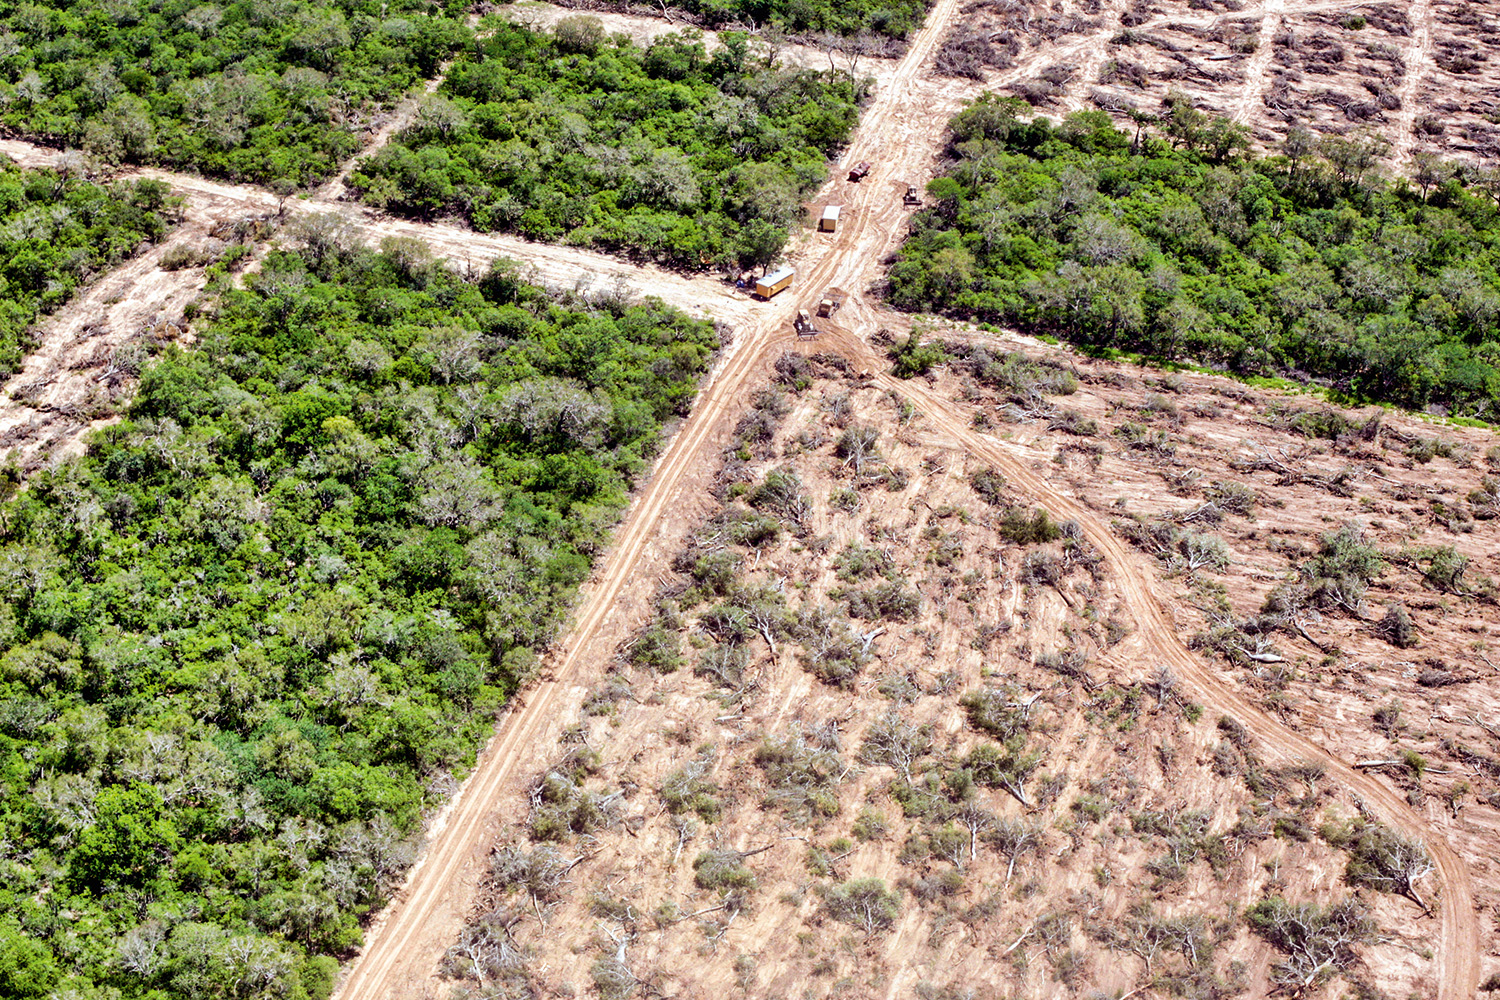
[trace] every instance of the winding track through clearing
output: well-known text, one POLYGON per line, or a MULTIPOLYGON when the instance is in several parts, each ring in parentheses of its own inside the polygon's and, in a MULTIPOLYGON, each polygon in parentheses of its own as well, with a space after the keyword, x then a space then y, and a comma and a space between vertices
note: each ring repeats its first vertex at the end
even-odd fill
MULTIPOLYGON (((494 811, 510 794, 523 795, 527 750, 560 726, 561 709, 572 706, 569 682, 587 655, 611 648, 611 610, 647 555, 658 521, 669 510, 690 470, 713 462, 747 396, 777 354, 788 346, 786 331, 793 304, 787 299, 766 306, 716 373, 629 512, 552 673, 505 722, 497 742, 487 751, 407 888, 350 969, 340 1000, 374 1000, 425 995, 434 988, 434 967, 445 946, 454 940, 483 870, 486 847, 500 822, 494 811)), ((1244 701, 1183 645, 1144 571, 1113 535, 1076 501, 1057 492, 1006 447, 970 431, 952 405, 914 384, 879 375, 876 383, 914 400, 941 429, 1001 468, 1020 486, 1064 516, 1078 520, 1090 539, 1115 566, 1148 655, 1170 666, 1206 708, 1240 719, 1274 755, 1319 761, 1388 824, 1426 842, 1443 879, 1441 943, 1438 960, 1439 996, 1448 1000, 1471 997, 1478 980, 1478 932, 1465 864, 1387 785, 1357 772, 1244 701)), ((858 369, 873 373, 882 363, 847 326, 873 327, 883 313, 861 293, 881 271, 880 259, 901 237, 899 190, 903 178, 918 180, 940 141, 946 116, 929 104, 914 108, 901 97, 922 92, 916 77, 957 9, 958 0, 942 0, 862 124, 845 161, 872 159, 878 166, 859 186, 837 179, 826 186, 818 202, 846 204, 846 229, 825 243, 812 236, 792 254, 799 266, 799 305, 810 305, 828 285, 850 289, 851 296, 823 343, 849 351, 858 369)))
POLYGON ((972 430, 950 401, 935 395, 916 382, 880 374, 874 383, 911 400, 933 424, 997 468, 1013 483, 1062 519, 1074 519, 1112 567, 1146 654, 1160 664, 1168 666, 1207 710, 1239 720, 1265 748, 1286 762, 1315 761, 1387 825, 1425 844, 1441 878, 1442 891, 1438 914, 1441 924, 1436 951, 1437 995, 1444 1000, 1466 1000, 1475 994, 1480 976, 1479 922, 1475 914, 1467 863, 1409 805, 1397 790, 1368 774, 1356 770, 1248 702, 1184 645, 1153 585, 1151 574, 1108 527, 1073 497, 1059 491, 1029 465, 1036 455, 972 430))

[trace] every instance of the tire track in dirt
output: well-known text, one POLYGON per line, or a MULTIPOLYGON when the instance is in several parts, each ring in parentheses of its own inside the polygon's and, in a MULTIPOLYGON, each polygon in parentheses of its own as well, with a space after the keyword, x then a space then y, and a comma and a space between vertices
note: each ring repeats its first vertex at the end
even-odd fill
POLYGON ((321 201, 336 200, 347 195, 346 181, 353 169, 360 163, 386 146, 397 133, 411 124, 425 99, 435 93, 445 80, 453 62, 444 62, 437 74, 425 84, 420 94, 410 95, 397 106, 389 120, 373 133, 369 141, 342 165, 334 176, 317 189, 314 198, 321 201))
POLYGON ((1390 157, 1393 164, 1399 168, 1409 165, 1415 142, 1415 127, 1422 84, 1432 65, 1432 0, 1415 0, 1405 9, 1413 25, 1411 41, 1404 56, 1405 69, 1399 94, 1401 106, 1395 117, 1396 124, 1390 157))
POLYGON ((1267 0, 1264 9, 1265 15, 1261 22, 1256 50, 1246 64, 1244 72, 1245 81, 1243 94, 1232 115, 1232 120, 1241 124, 1249 124, 1260 108, 1268 83, 1269 71, 1274 49, 1273 40, 1279 32, 1283 23, 1282 11, 1284 7, 1284 0, 1267 0))
POLYGON ((971 430, 949 402, 915 383, 882 373, 874 383, 918 404, 927 419, 970 451, 994 464, 1012 482, 1063 519, 1074 519, 1115 570, 1125 602, 1136 618, 1137 633, 1158 663, 1169 665, 1207 710, 1239 720, 1269 750, 1291 763, 1306 759, 1317 763, 1391 827, 1424 843, 1441 877, 1442 891, 1438 912, 1441 921, 1435 971, 1441 1000, 1469 1000, 1479 985, 1479 924, 1475 914, 1467 866, 1441 835, 1416 814, 1395 789, 1337 759, 1315 742, 1292 730, 1244 700, 1181 642, 1175 623, 1171 621, 1147 571, 1139 569, 1139 560, 1074 497, 1060 492, 1035 473, 1015 447, 971 430))
POLYGON ((1087 107, 1092 87, 1097 83, 1105 65, 1109 59, 1109 42, 1120 31, 1120 10, 1111 8, 1107 14, 1103 28, 1091 38, 1079 54, 1079 64, 1073 79, 1068 82, 1063 104, 1069 112, 1083 110, 1087 107))

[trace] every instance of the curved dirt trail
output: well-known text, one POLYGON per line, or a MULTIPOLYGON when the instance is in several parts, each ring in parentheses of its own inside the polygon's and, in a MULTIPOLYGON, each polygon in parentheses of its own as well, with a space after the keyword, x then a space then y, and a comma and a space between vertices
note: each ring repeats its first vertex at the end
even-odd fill
POLYGON ((572 679, 588 657, 608 657, 612 649, 611 615, 662 521, 680 500, 679 491, 690 471, 712 461, 742 410, 745 392, 755 385, 779 350, 788 346, 791 316, 799 302, 811 304, 836 274, 848 274, 856 282, 879 272, 880 250, 901 236, 901 227, 876 226, 902 214, 900 192, 892 189, 893 171, 931 158, 933 146, 909 142, 919 120, 925 130, 940 138, 947 118, 930 107, 910 108, 910 90, 948 20, 957 15, 959 0, 941 0, 862 122, 846 160, 881 159, 881 166, 857 186, 838 179, 825 186, 822 203, 834 195, 850 195, 850 222, 832 243, 811 242, 801 249, 797 299, 787 294, 760 308, 703 390, 690 417, 670 442, 650 478, 629 509, 597 578, 587 591, 570 634, 546 677, 510 712, 438 828, 430 832, 429 846, 399 894, 369 931, 369 944, 351 964, 338 992, 339 1000, 398 1000, 436 995, 440 987, 435 970, 447 947, 455 941, 472 906, 494 837, 509 818, 496 811, 530 777, 531 751, 557 729, 570 698, 572 679), (899 145, 876 149, 876 138, 888 141, 895 136, 899 145))
POLYGON ((1267 0, 1264 8, 1265 14, 1258 34, 1259 40, 1255 51, 1245 66, 1245 82, 1244 91, 1232 115, 1234 121, 1241 124, 1248 124, 1259 109, 1266 90, 1269 69, 1274 51, 1274 39, 1283 24, 1282 10, 1284 6, 1284 0, 1267 0))
POLYGON ((346 192, 345 181, 358 164, 385 147, 396 134, 412 123, 421 107, 425 98, 434 94, 446 78, 451 62, 443 63, 436 76, 426 82, 420 94, 410 95, 395 108, 389 120, 373 133, 369 141, 354 155, 347 159, 334 176, 317 189, 315 197, 319 200, 331 200, 343 197, 346 192))
POLYGON ((1399 94, 1401 106, 1396 116, 1395 136, 1390 156, 1393 163, 1400 167, 1407 165, 1411 158, 1415 141, 1415 129, 1422 84, 1432 62, 1432 17, 1431 0, 1417 0, 1406 9, 1412 24, 1411 44, 1404 55, 1405 70, 1399 94))
POLYGON ((1033 471, 1022 452, 1000 441, 975 432, 953 411, 950 402, 927 391, 922 385, 881 373, 874 383, 910 399, 935 426, 999 468, 1010 481, 1061 518, 1074 519, 1115 570, 1125 602, 1136 619, 1137 634, 1148 655, 1170 668, 1208 710, 1237 719, 1271 752, 1289 763, 1305 760, 1318 763, 1386 824, 1424 843, 1441 877, 1442 891, 1438 912, 1441 922, 1436 951, 1437 995, 1444 1000, 1469 1000, 1479 986, 1479 923, 1475 915, 1467 865, 1438 833, 1413 811, 1397 790, 1333 757, 1317 743, 1288 728, 1249 703, 1181 642, 1176 624, 1171 621, 1152 584, 1150 572, 1139 569, 1139 561, 1108 528, 1072 496, 1060 492, 1033 471))

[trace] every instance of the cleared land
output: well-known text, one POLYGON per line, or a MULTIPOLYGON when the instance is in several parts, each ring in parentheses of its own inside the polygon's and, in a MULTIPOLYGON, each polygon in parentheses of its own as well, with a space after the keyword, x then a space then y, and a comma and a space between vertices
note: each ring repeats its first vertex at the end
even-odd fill
POLYGON ((944 41, 938 68, 1023 97, 1043 112, 1099 107, 1128 122, 1131 111, 1155 113, 1170 94, 1180 94, 1204 111, 1227 116, 1249 127, 1257 146, 1275 149, 1293 126, 1303 126, 1318 134, 1376 139, 1387 163, 1404 167, 1419 153, 1484 167, 1495 157, 1497 19, 1489 5, 1461 3, 1363 4, 1269 0, 1265 3, 1090 0, 1053 5, 979 2, 967 5, 964 18, 944 41))

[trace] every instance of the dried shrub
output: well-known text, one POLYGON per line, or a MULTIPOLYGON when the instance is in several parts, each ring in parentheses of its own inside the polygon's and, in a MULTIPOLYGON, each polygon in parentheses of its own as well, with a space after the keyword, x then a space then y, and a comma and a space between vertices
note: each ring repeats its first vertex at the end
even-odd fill
POLYGON ((914 619, 920 611, 921 599, 919 594, 899 580, 891 580, 866 590, 848 590, 843 593, 850 616, 869 621, 883 620, 894 621, 908 621, 914 619))
POLYGON ((746 853, 734 850, 708 850, 700 853, 693 863, 695 883, 701 888, 713 890, 752 889, 757 885, 756 876, 744 864, 746 853))
POLYGON ((899 892, 890 889, 882 879, 872 877, 855 879, 823 888, 823 912, 831 918, 864 929, 867 934, 890 927, 900 914, 901 897, 899 892))
POLYGON ((838 782, 846 772, 845 762, 840 754, 809 739, 800 727, 795 726, 780 737, 766 736, 756 750, 754 760, 763 772, 768 788, 764 804, 780 809, 788 818, 810 824, 815 818, 836 816, 839 808, 836 790, 838 782))
POLYGON ((674 771, 665 778, 660 790, 661 797, 669 812, 675 815, 691 811, 707 822, 717 822, 721 812, 720 789, 710 776, 713 765, 713 752, 708 751, 682 767, 674 771))
POLYGON ((1398 648, 1409 648, 1417 644, 1417 632, 1407 608, 1402 604, 1397 602, 1390 605, 1382 619, 1375 627, 1376 634, 1398 648))
POLYGON ((1333 976, 1350 968, 1357 959, 1355 947, 1373 938, 1375 928, 1363 905, 1357 900, 1347 899, 1324 908, 1315 903, 1292 904, 1279 895, 1263 900, 1247 912, 1246 919, 1253 930, 1286 955, 1285 959, 1273 967, 1270 979, 1279 991, 1300 992, 1320 985, 1333 976))

